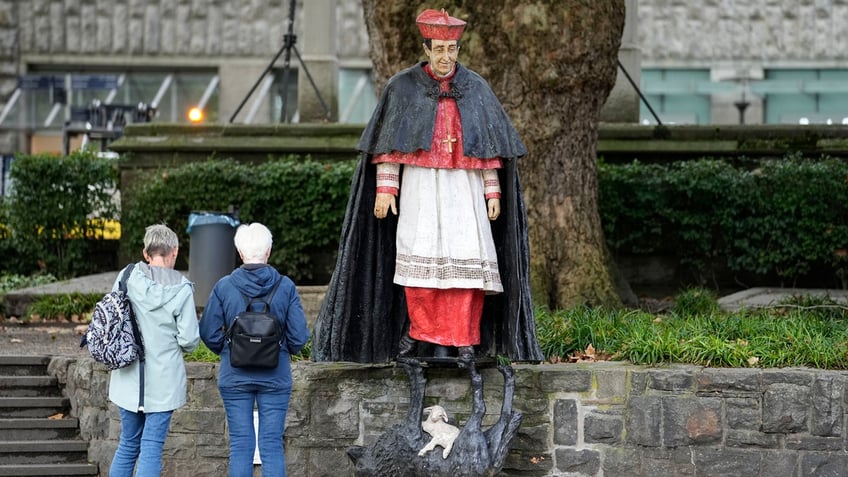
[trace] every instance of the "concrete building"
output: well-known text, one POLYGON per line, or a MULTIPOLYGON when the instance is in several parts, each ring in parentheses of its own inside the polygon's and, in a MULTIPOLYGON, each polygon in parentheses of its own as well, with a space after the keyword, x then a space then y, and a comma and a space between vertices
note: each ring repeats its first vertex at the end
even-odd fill
MULTIPOLYGON (((359 0, 0 0, 0 154, 58 152, 87 140, 107 142, 127 122, 148 120, 187 123, 189 109, 200 106, 207 122, 331 121, 361 123, 368 119, 375 103, 367 36, 359 0), (294 48, 286 49, 287 39, 295 39, 294 48)), ((692 2, 681 0, 626 0, 627 20, 619 58, 633 81, 640 85, 648 104, 643 102, 622 73, 601 117, 605 121, 654 123, 655 115, 665 123, 720 124, 848 121, 848 2, 841 0, 715 0, 692 2)))
MULTIPOLYGON (((844 0, 709 0, 698 2, 682 0, 638 0, 637 42, 642 54, 641 83, 648 102, 664 122, 695 124, 781 124, 848 124, 848 3, 844 0)), ((639 116, 643 122, 656 122, 644 103, 639 116)))

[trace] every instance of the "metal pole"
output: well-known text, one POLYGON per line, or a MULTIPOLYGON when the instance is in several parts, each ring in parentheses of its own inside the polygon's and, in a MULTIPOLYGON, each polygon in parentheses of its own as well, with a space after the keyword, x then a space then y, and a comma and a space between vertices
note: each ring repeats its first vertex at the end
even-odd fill
POLYGON ((651 113, 659 126, 663 125, 659 117, 654 110, 643 94, 638 86, 632 78, 624 67, 620 60, 618 60, 618 64, 619 68, 623 71, 627 79, 632 86, 636 91, 640 98, 644 103, 651 113))

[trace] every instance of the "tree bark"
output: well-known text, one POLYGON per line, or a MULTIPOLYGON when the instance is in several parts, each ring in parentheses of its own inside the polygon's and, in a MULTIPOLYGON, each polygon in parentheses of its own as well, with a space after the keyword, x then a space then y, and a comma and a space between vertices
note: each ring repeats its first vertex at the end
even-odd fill
POLYGON ((416 16, 426 8, 444 8, 453 16, 468 22, 461 44, 459 61, 486 78, 503 104, 528 148, 528 155, 519 161, 528 213, 533 298, 535 302, 553 309, 581 304, 615 306, 636 301, 626 282, 622 279, 605 243, 598 210, 598 191, 596 167, 596 144, 600 111, 615 82, 618 53, 625 20, 625 0, 502 0, 404 1, 362 0, 378 93, 392 74, 423 59, 422 40, 415 23, 416 16))

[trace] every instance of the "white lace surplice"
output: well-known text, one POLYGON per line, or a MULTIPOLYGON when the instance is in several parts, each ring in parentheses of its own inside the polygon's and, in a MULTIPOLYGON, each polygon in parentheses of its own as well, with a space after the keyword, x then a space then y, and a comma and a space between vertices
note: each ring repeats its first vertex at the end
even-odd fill
POLYGON ((497 258, 488 217, 481 170, 423 168, 407 165, 403 169, 402 189, 399 199, 399 219, 397 231, 397 263, 394 282, 402 286, 443 289, 454 288, 477 289, 496 294, 503 291, 498 269, 497 258))

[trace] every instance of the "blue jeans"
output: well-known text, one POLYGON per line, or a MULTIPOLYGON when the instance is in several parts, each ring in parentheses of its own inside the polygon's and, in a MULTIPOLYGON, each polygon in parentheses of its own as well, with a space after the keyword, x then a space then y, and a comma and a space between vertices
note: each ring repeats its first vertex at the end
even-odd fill
POLYGON ((286 473, 283 440, 285 422, 291 391, 264 387, 259 385, 243 385, 234 387, 220 387, 219 390, 224 404, 229 431, 230 450, 229 469, 229 477, 252 477, 256 438, 253 414, 255 404, 258 409, 258 442, 263 477, 285 477, 286 473))
POLYGON ((133 469, 138 461, 137 477, 159 477, 162 469, 162 451, 166 438, 173 411, 145 413, 141 412, 135 413, 119 407, 121 420, 121 432, 119 444, 112 461, 109 473, 110 477, 132 477, 133 469))

